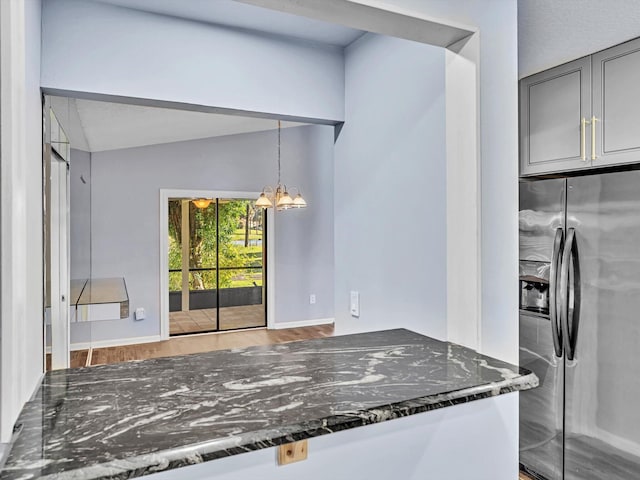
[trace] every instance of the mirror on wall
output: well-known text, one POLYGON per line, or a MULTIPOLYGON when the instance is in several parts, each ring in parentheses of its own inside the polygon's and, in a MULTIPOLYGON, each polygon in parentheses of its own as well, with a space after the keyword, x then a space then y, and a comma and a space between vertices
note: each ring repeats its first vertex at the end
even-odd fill
MULTIPOLYGON (((69 229, 70 275, 73 280, 91 278, 91 156, 87 142, 81 129, 76 106, 75 99, 65 97, 51 96, 47 97, 50 107, 50 116, 55 116, 59 125, 57 129, 65 139, 64 156, 67 162, 69 171, 69 180, 68 187, 70 224, 69 229)), ((52 139, 52 151, 57 151, 56 144, 52 139)))
POLYGON ((43 231, 45 264, 44 269, 44 312, 45 344, 48 350, 46 357, 46 369, 68 368, 69 320, 70 281, 69 276, 69 167, 70 151, 68 138, 65 130, 47 99, 43 111, 44 135, 43 166, 44 188, 43 196, 44 222, 43 231))
POLYGON ((111 278, 95 277, 92 273, 92 211, 91 152, 83 130, 75 99, 65 97, 45 96, 43 111, 44 136, 43 161, 43 218, 45 302, 44 306, 45 366, 46 370, 70 367, 73 359, 76 367, 82 363, 82 358, 88 358, 88 350, 72 351, 72 344, 91 344, 92 326, 89 322, 103 320, 116 320, 129 317, 126 281, 119 271, 111 278))

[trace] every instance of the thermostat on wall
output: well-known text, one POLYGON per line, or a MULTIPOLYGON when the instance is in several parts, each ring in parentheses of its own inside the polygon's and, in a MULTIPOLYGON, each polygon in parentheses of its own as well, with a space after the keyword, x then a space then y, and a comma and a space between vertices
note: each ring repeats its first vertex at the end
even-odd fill
POLYGON ((144 308, 136 308, 135 313, 135 320, 141 320, 145 319, 145 312, 144 308))

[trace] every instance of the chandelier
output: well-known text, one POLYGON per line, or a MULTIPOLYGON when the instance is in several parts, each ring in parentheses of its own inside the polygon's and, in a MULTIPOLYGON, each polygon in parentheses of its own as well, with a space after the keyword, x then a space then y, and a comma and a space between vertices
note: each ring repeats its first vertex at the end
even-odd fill
POLYGON ((256 207, 268 209, 274 207, 279 211, 294 208, 304 208, 308 205, 301 194, 299 189, 295 187, 297 194, 293 198, 289 193, 286 185, 281 183, 281 122, 278 120, 278 181, 275 188, 268 186, 264 187, 259 197, 255 203, 256 207))

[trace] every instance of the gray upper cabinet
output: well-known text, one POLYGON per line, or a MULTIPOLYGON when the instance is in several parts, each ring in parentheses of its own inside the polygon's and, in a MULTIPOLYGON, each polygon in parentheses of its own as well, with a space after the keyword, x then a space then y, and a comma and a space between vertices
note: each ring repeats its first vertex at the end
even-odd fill
POLYGON ((625 43, 523 79, 520 84, 520 176, 536 175, 633 163, 640 163, 640 56, 640 38, 625 43))
POLYGON ((591 166, 590 154, 591 130, 587 122, 591 117, 591 57, 585 57, 523 79, 520 83, 520 143, 521 175, 531 175, 579 169, 591 166))
POLYGON ((595 126, 595 156, 592 162, 593 167, 605 166, 640 161, 640 38, 592 55, 593 75, 593 115, 596 119, 595 126))

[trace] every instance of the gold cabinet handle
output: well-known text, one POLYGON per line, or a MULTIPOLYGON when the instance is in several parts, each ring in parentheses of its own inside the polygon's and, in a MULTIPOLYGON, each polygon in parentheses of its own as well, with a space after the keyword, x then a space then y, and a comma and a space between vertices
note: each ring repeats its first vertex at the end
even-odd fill
POLYGON ((586 124, 589 123, 584 117, 581 120, 581 135, 580 158, 583 162, 586 161, 586 124))
POLYGON ((596 116, 592 116, 591 121, 591 127, 592 131, 591 138, 591 160, 595 160, 597 159, 596 150, 596 122, 600 120, 595 117, 596 116))

